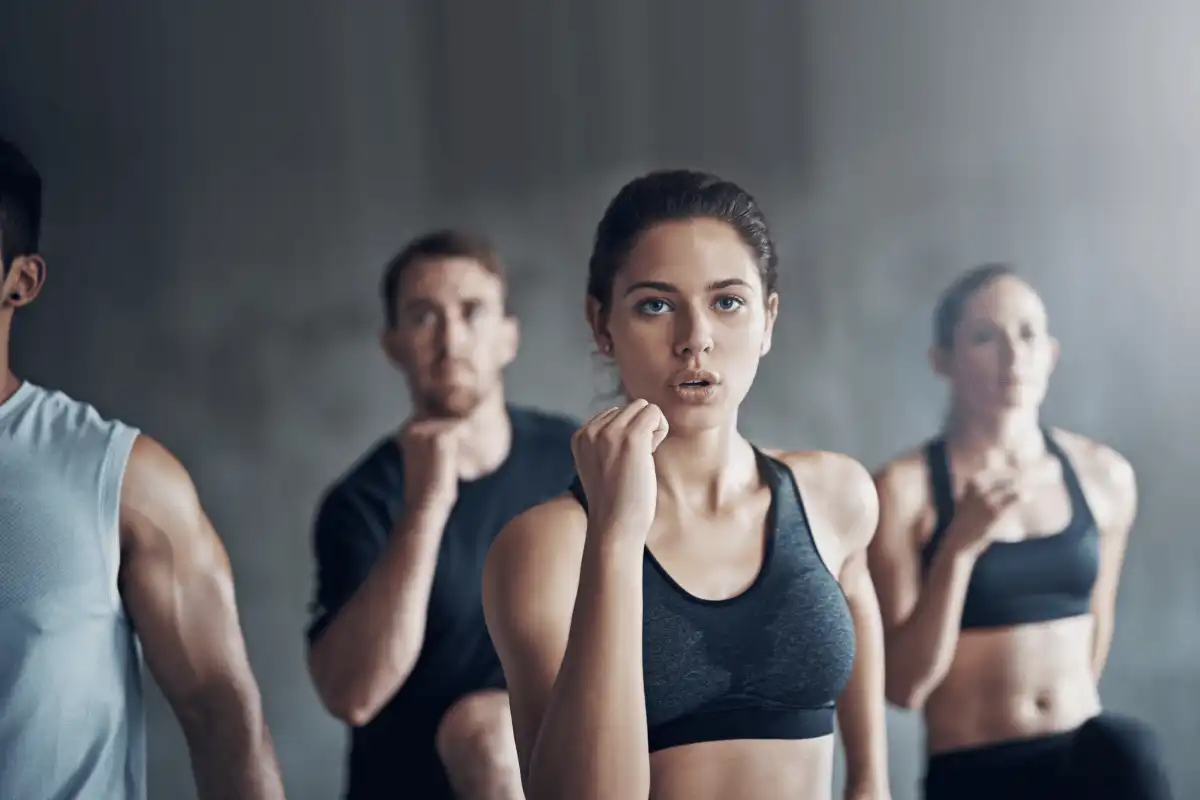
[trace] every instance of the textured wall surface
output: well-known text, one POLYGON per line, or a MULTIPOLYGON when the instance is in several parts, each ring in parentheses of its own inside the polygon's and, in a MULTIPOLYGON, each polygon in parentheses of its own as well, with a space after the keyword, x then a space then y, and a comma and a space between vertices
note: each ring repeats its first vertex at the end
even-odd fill
MULTIPOLYGON (((318 491, 407 410, 402 384, 377 352, 375 287, 382 262, 408 236, 433 223, 478 224, 509 254, 526 339, 510 378, 514 398, 584 415, 610 381, 591 361, 581 310, 587 242, 605 203, 622 181, 651 166, 698 165, 729 174, 756 193, 772 218, 784 262, 782 329, 744 412, 745 431, 761 441, 847 450, 872 465, 927 436, 939 421, 944 395, 923 360, 934 293, 959 269, 985 259, 1015 259, 1045 292, 1064 351, 1047 418, 1117 446, 1139 469, 1143 509, 1128 555, 1112 658, 1102 686, 1109 707, 1144 715, 1164 736, 1181 797, 1200 797, 1200 639, 1194 480, 1200 469, 1193 419, 1200 388, 1196 260, 1200 253, 1200 9, 1190 0, 981 0, 754 2, 610 0, 601 3, 530 0, 500 5, 458 1, 337 5, 318 1, 82 4, 46 0, 0 3, 0 129, 28 149, 47 177, 49 282, 41 300, 17 321, 15 363, 25 376, 86 398, 162 439, 188 463, 233 557, 245 629, 292 799, 334 798, 341 782, 344 733, 322 712, 304 672, 302 631, 312 578, 308 523, 318 491)), ((154 797, 192 797, 182 736, 155 693, 151 766, 154 797)), ((917 719, 890 714, 895 800, 914 798, 922 743, 917 719)))

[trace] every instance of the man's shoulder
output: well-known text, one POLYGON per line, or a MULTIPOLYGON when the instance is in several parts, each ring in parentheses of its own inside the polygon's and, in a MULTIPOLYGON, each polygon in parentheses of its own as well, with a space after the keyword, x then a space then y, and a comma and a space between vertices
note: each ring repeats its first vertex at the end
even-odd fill
POLYGON ((57 389, 48 389, 26 381, 5 401, 0 426, 0 460, 17 467, 30 479, 36 474, 52 475, 91 494, 99 482, 106 484, 101 491, 117 496, 134 442, 140 437, 140 430, 92 404, 57 389))
POLYGON ((564 413, 519 406, 509 406, 509 412, 514 428, 515 435, 537 444, 548 447, 569 447, 571 438, 581 425, 579 421, 564 413))
POLYGON ((561 413, 529 409, 515 409, 509 408, 514 428, 514 456, 511 461, 510 477, 522 488, 514 490, 533 505, 566 490, 575 474, 575 464, 571 441, 580 424, 569 416, 561 413))
POLYGON ((12 416, 27 419, 37 418, 38 422, 34 426, 77 438, 91 435, 106 438, 115 431, 127 430, 137 432, 137 427, 103 410, 99 406, 60 389, 51 389, 25 381, 5 404, 12 407, 12 416))
POLYGON ((398 447, 392 437, 385 437, 376 442, 324 489, 319 502, 321 507, 340 504, 359 505, 370 502, 374 499, 394 497, 397 487, 403 485, 403 461, 398 447))

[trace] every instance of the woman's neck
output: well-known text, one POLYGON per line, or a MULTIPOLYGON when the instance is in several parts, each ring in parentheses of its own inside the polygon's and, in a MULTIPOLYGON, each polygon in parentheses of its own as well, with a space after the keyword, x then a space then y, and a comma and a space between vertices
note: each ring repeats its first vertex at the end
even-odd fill
POLYGON ((736 418, 719 428, 684 434, 671 433, 661 444, 654 454, 660 497, 675 505, 698 510, 713 511, 723 506, 727 498, 740 494, 759 480, 757 459, 751 444, 737 431, 736 418))
POLYGON ((986 456, 991 453, 1000 452, 1020 460, 1036 457, 1045 450, 1045 442, 1037 408, 1006 411, 988 415, 957 410, 952 413, 945 427, 945 439, 951 448, 969 457, 986 456))

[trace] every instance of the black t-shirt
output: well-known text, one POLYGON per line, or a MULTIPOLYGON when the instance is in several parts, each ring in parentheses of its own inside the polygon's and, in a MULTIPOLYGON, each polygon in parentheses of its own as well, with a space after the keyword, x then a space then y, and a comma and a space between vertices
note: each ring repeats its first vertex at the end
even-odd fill
MULTIPOLYGON (((567 417, 509 406, 513 435, 510 454, 495 472, 458 486, 458 496, 441 541, 430 600, 424 644, 411 674, 394 697, 369 724, 353 730, 350 755, 348 799, 396 797, 401 789, 423 798, 449 797, 449 788, 432 744, 438 721, 450 705, 465 694, 487 688, 504 688, 504 676, 484 622, 481 594, 482 571, 488 548, 501 529, 518 514, 567 490, 575 473, 569 440, 579 424, 567 417)), ((397 443, 391 438, 381 442, 326 492, 317 512, 314 533, 317 568, 316 593, 308 639, 314 641, 366 578, 383 549, 403 506, 403 459, 397 443)))

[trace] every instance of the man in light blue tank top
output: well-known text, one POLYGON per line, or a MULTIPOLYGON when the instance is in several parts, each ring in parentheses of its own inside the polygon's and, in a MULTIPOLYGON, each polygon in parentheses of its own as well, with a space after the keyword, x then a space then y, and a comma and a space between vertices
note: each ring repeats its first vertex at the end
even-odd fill
POLYGON ((201 506, 187 471, 164 447, 131 427, 102 417, 93 407, 18 379, 9 368, 9 344, 13 313, 35 299, 45 278, 45 262, 37 255, 42 183, 36 171, 14 147, 0 139, 0 598, 0 797, 4 800, 142 800, 146 797, 143 695, 140 680, 142 655, 175 712, 187 739, 199 797, 206 799, 282 800, 283 789, 257 686, 245 652, 227 556, 201 506))

